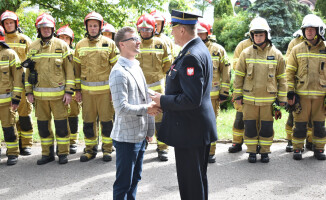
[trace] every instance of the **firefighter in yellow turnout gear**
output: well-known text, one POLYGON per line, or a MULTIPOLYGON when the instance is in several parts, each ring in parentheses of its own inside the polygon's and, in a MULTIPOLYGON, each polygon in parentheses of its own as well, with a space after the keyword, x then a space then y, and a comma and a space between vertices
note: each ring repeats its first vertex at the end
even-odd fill
MULTIPOLYGON (((13 12, 9 11, 5 11, 1 16, 1 23, 4 28, 6 33, 5 38, 6 44, 8 44, 10 48, 14 50, 18 55, 20 60, 22 61, 26 60, 28 49, 32 41, 29 37, 21 33, 19 26, 19 20, 17 15, 13 12)), ((33 128, 31 116, 32 108, 33 108, 32 104, 27 101, 25 94, 25 90, 22 91, 21 100, 18 109, 19 119, 17 123, 17 129, 19 137, 19 147, 21 155, 31 155, 31 149, 33 142, 33 128)))
MULTIPOLYGON (((209 24, 205 22, 199 21, 197 25, 197 31, 198 35, 206 45, 211 55, 213 63, 213 73, 212 88, 210 94, 213 107, 215 113, 215 117, 218 117, 219 111, 220 103, 226 101, 229 95, 230 83, 230 66, 226 52, 224 48, 208 37, 212 35, 212 29, 209 24)), ((216 161, 215 153, 216 149, 216 141, 211 144, 210 151, 208 161, 210 163, 215 163, 216 161)))
MULTIPOLYGON (((81 104, 82 103, 77 102, 74 94, 71 101, 69 105, 70 106, 68 119, 70 131, 70 144, 69 153, 74 155, 77 151, 78 137, 79 132, 78 131, 78 123, 79 121, 78 116, 80 112, 81 104)), ((57 36, 58 38, 63 40, 69 45, 72 56, 74 54, 74 50, 72 48, 72 43, 74 39, 74 33, 71 28, 67 25, 64 26, 60 28, 59 28, 57 32, 57 36)), ((74 68, 74 72, 76 71, 74 68)))
POLYGON ((82 100, 83 130, 85 138, 85 146, 84 153, 80 158, 80 162, 86 162, 96 157, 98 148, 98 128, 97 121, 101 122, 102 138, 102 143, 103 161, 107 162, 112 160, 112 140, 110 137, 111 131, 113 127, 113 122, 112 122, 114 113, 109 86, 109 75, 118 58, 115 43, 110 39, 101 35, 101 31, 103 26, 103 19, 101 15, 95 12, 90 12, 85 18, 84 22, 87 32, 87 37, 81 40, 76 46, 74 59, 76 66, 76 98, 77 102, 82 100))
MULTIPOLYGON (((293 150, 292 138, 293 130, 293 113, 291 112, 289 112, 289 116, 286 123, 285 128, 286 134, 286 138, 288 141, 288 143, 286 147, 286 152, 292 152, 293 150)), ((286 54, 286 61, 289 56, 293 48, 294 47, 304 41, 304 39, 301 28, 299 30, 294 33, 293 35, 295 38, 291 40, 291 41, 288 46, 288 48, 286 54)), ((307 138, 306 141, 306 149, 311 150, 312 150, 312 125, 310 121, 308 124, 307 138)))
MULTIPOLYGON (((236 114, 232 130, 233 136, 231 148, 230 146, 228 150, 231 153, 235 153, 241 151, 242 151, 243 138, 244 134, 244 125, 243 118, 242 105, 240 105, 235 102, 234 103, 234 107, 236 110, 236 114)), ((255 43, 253 43, 251 38, 248 38, 248 39, 241 41, 237 46, 234 52, 233 63, 233 69, 235 72, 236 65, 242 51, 248 47, 253 45, 255 43)))
MULTIPOLYGON (((154 36, 155 30, 155 21, 154 17, 148 14, 144 14, 137 20, 137 28, 140 35, 142 39, 140 47, 141 52, 137 55, 136 59, 140 62, 140 66, 142 69, 147 83, 148 88, 160 93, 164 93, 164 80, 165 74, 171 66, 172 60, 170 49, 166 44, 166 43, 159 38, 154 36)), ((157 146, 158 158, 162 161, 167 161, 168 159, 167 152, 168 154, 168 146, 160 141, 157 141, 157 146)), ((158 132, 161 124, 162 118, 162 113, 155 117, 155 123, 156 133, 158 132)))
POLYGON ((35 98, 35 114, 37 118, 38 127, 42 148, 42 158, 37 161, 37 165, 42 165, 55 160, 54 153, 54 135, 51 126, 52 114, 54 119, 57 147, 57 154, 59 158, 59 164, 66 164, 68 161, 67 155, 69 154, 69 142, 68 109, 68 104, 70 103, 75 86, 75 78, 73 70, 73 65, 72 56, 68 46, 64 41, 53 36, 55 32, 55 22, 53 17, 46 13, 42 13, 36 20, 35 25, 38 31, 38 35, 40 38, 34 41, 29 48, 28 58, 22 65, 27 68, 25 84, 26 92, 29 102, 33 103, 35 98))
POLYGON ((318 16, 311 14, 304 17, 301 28, 305 41, 297 45, 293 48, 287 61, 287 72, 288 95, 288 104, 292 107, 294 120, 293 135, 292 141, 293 143, 293 159, 298 160, 302 160, 302 153, 304 142, 307 136, 307 126, 309 121, 311 121, 313 128, 312 138, 314 154, 314 157, 319 160, 325 160, 324 147, 326 142, 325 121, 325 107, 324 103, 326 95, 326 71, 325 67, 326 63, 326 49, 324 41, 325 27, 324 23, 318 16))
POLYGON ((251 163, 256 163, 256 154, 261 153, 261 162, 265 163, 269 162, 270 145, 272 145, 274 133, 273 130, 273 124, 272 105, 277 99, 283 107, 286 101, 285 62, 282 53, 273 46, 270 40, 270 29, 266 20, 260 17, 256 17, 252 22, 252 26, 250 28, 250 34, 254 41, 254 45, 245 49, 241 54, 236 67, 236 74, 234 84, 234 98, 238 104, 243 104, 243 115, 245 131, 244 138, 244 142, 247 146, 247 153, 249 153, 248 161, 251 163))
MULTIPOLYGON (((20 65, 20 61, 18 56, 5 42, 4 34, 5 32, 1 25, 0 28, 0 119, 5 141, 7 148, 6 154, 8 158, 7 161, 7 165, 15 165, 18 160, 19 151, 18 136, 16 128, 15 119, 16 115, 15 112, 19 104, 21 97, 21 93, 23 89, 22 76, 23 70, 20 65)), ((1 147, 0 152, 1 154, 1 147)))
MULTIPOLYGON (((174 44, 172 40, 166 35, 162 32, 164 32, 164 27, 166 23, 166 20, 163 14, 155 10, 150 13, 154 18, 156 22, 156 28, 155 37, 157 37, 163 40, 170 49, 171 54, 173 60, 174 50, 174 44)), ((174 60, 170 61, 173 62, 173 61, 174 60)))

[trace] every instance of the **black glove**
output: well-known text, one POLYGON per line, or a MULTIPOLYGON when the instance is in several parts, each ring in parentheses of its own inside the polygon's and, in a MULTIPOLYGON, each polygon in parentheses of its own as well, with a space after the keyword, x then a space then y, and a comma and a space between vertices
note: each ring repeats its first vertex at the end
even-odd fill
POLYGON ((220 94, 219 97, 220 101, 222 101, 227 100, 228 96, 220 94))
POLYGON ((295 92, 293 91, 289 91, 287 94, 287 99, 289 100, 293 100, 294 95, 295 97, 295 92))

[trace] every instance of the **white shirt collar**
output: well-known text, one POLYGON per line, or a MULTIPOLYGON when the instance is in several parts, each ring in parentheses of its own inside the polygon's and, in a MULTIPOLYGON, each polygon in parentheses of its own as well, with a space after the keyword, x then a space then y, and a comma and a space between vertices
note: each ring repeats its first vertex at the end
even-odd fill
POLYGON ((120 55, 119 58, 118 62, 122 62, 122 63, 126 64, 127 67, 138 66, 139 66, 139 61, 135 59, 134 60, 130 60, 120 55))
POLYGON ((184 45, 183 46, 181 50, 181 51, 192 41, 198 37, 197 35, 196 37, 190 40, 184 45))

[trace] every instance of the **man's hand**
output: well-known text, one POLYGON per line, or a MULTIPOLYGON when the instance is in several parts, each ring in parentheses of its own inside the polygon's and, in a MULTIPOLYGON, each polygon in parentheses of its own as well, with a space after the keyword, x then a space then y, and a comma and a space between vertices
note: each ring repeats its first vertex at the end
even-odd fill
POLYGON ((150 137, 146 136, 146 139, 148 143, 152 142, 153 138, 154 137, 150 137))
POLYGON ((288 103, 290 106, 294 105, 295 101, 295 97, 294 95, 292 100, 288 99, 288 103))
POLYGON ((154 96, 150 96, 155 103, 156 103, 159 108, 160 106, 160 102, 161 94, 156 92, 155 91, 155 95, 154 96))
POLYGON ((82 100, 82 93, 80 91, 76 91, 75 94, 75 98, 77 102, 81 102, 82 100))
POLYGON ((238 99, 240 100, 235 100, 238 105, 242 105, 243 103, 243 99, 238 99))
POLYGON ((72 98, 72 95, 67 93, 65 93, 63 99, 63 103, 64 101, 65 105, 67 105, 71 102, 72 98))
POLYGON ((27 98, 30 103, 34 103, 34 95, 33 94, 29 94, 28 93, 27 98))
POLYGON ((11 103, 11 107, 12 111, 16 111, 19 105, 17 104, 15 104, 11 103))
POLYGON ((152 102, 148 104, 148 108, 147 113, 152 116, 154 116, 162 112, 162 111, 153 100, 152 102))

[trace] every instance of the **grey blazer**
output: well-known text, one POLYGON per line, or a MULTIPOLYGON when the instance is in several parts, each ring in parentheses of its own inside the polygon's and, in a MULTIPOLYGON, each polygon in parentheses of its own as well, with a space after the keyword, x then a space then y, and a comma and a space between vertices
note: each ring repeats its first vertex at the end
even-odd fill
POLYGON ((145 79, 140 67, 134 66, 128 66, 129 63, 124 60, 125 58, 120 57, 118 61, 114 66, 110 74, 109 81, 110 88, 112 96, 113 104, 115 111, 115 119, 111 135, 111 139, 121 142, 137 143, 143 141, 146 136, 152 137, 154 135, 155 125, 155 119, 147 114, 147 104, 152 101, 147 92, 147 88, 145 79))

